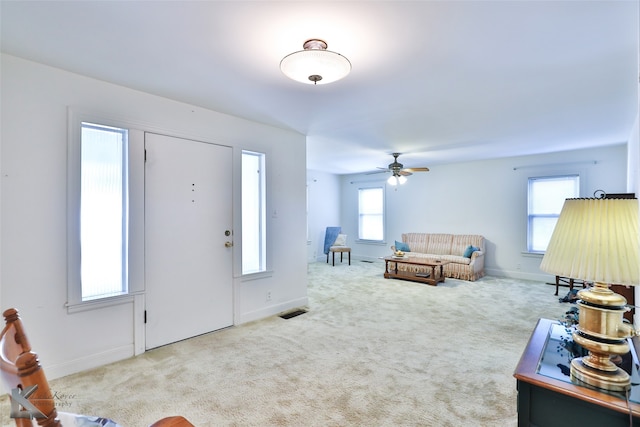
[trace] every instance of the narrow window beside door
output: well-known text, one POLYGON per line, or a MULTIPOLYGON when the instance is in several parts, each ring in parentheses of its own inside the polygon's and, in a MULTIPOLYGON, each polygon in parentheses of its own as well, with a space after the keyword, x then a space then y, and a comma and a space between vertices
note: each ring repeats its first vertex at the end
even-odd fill
POLYGON ((128 225, 128 190, 127 157, 128 131, 124 129, 82 122, 81 129, 81 148, 80 225, 81 293, 83 301, 123 294, 127 293, 128 225))
POLYGON ((265 154, 243 150, 242 158, 242 274, 251 274, 266 271, 266 203, 265 154))

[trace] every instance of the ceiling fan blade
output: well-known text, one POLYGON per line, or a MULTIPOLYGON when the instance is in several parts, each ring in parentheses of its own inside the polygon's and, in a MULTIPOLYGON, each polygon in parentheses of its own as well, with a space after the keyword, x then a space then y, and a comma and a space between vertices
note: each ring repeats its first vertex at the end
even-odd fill
POLYGON ((372 174, 387 172, 391 172, 395 176, 409 176, 416 172, 426 172, 430 169, 426 167, 404 168, 402 164, 398 162, 398 157, 401 153, 392 153, 394 158, 394 162, 388 165, 388 168, 378 167, 379 171, 374 171, 366 173, 367 175, 372 174))
POLYGON ((382 170, 374 171, 373 171, 365 173, 365 175, 377 174, 382 173, 386 173, 390 171, 386 168, 377 168, 382 170))

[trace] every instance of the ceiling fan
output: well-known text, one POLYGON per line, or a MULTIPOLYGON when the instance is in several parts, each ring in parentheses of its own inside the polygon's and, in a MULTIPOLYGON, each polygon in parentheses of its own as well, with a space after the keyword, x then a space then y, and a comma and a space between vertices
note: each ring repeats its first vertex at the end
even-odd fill
POLYGON ((406 180, 406 176, 410 176, 415 172, 428 172, 430 168, 424 167, 404 168, 403 164, 398 162, 398 156, 402 153, 392 153, 394 158, 394 162, 389 164, 387 168, 377 168, 382 170, 374 173, 387 172, 391 172, 392 176, 386 181, 391 185, 403 184, 406 180))

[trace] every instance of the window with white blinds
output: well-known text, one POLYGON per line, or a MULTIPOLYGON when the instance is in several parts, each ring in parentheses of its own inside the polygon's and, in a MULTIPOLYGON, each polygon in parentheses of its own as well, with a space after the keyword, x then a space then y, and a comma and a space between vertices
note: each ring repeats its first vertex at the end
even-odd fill
POLYGON ((266 190, 265 167, 265 153, 242 151, 242 185, 241 189, 242 195, 242 274, 250 274, 263 272, 267 269, 266 250, 266 190))
POLYGON ((545 252, 561 211, 566 199, 579 197, 580 186, 579 175, 562 175, 564 176, 540 177, 532 177, 528 179, 528 234, 527 243, 529 252, 545 252))
POLYGON ((128 133, 126 129, 116 128, 97 124, 82 122, 81 127, 80 182, 80 268, 82 301, 126 294, 128 290, 128 252, 128 212, 127 153, 128 133))
POLYGON ((384 187, 377 187, 375 188, 360 188, 358 191, 359 202, 358 206, 359 216, 359 240, 384 241, 384 187))

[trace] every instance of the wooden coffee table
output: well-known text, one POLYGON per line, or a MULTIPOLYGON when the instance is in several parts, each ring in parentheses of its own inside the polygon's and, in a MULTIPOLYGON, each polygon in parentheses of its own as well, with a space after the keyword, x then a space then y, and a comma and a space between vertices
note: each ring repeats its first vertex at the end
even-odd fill
POLYGON ((445 281, 445 277, 443 273, 443 266, 451 262, 449 261, 436 260, 432 261, 427 259, 407 256, 403 257, 395 257, 389 256, 384 258, 385 262, 385 270, 384 277, 415 281, 435 286, 439 283, 445 281), (424 266, 431 268, 431 272, 426 274, 422 273, 414 273, 406 271, 398 271, 398 264, 406 264, 424 266), (396 263, 395 268, 390 271, 389 266, 390 261, 396 263))

